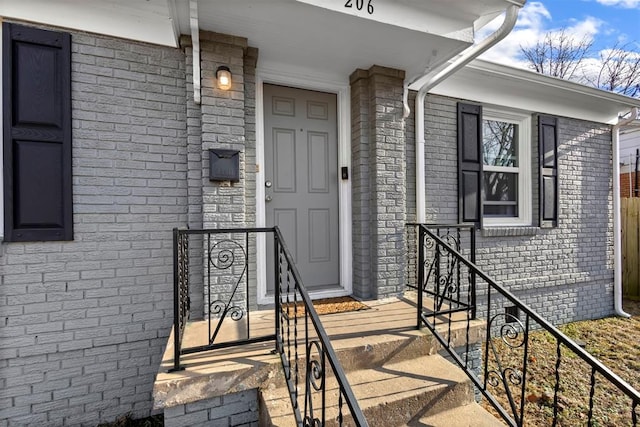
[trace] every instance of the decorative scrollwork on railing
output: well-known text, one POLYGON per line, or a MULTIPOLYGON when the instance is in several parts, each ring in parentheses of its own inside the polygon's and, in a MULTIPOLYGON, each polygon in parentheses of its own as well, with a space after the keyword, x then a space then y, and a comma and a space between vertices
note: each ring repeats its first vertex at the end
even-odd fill
POLYGON ((510 384, 515 385, 521 385, 523 380, 523 376, 521 371, 517 369, 510 368, 506 368, 503 372, 503 375, 508 379, 510 384))
POLYGON ((440 232, 438 233, 440 238, 452 248, 456 250, 456 251, 460 251, 461 245, 461 237, 458 229, 446 228, 444 233, 440 232))
POLYGON ((314 340, 307 343, 307 353, 305 399, 305 407, 304 424, 310 426, 323 426, 322 420, 316 417, 314 411, 314 392, 322 392, 325 387, 325 356, 320 342, 314 340))
MULTIPOLYGON (((493 339, 487 341, 491 352, 486 354, 487 373, 486 382, 489 386, 501 390, 507 398, 511 410, 511 414, 515 420, 522 420, 522 415, 515 397, 524 393, 523 387, 525 365, 517 367, 509 366, 505 367, 493 339), (512 390, 511 387, 518 387, 518 390, 512 390), (489 370, 489 365, 494 366, 489 370)), ((497 337, 508 348, 515 351, 524 347, 528 337, 528 330, 517 317, 509 313, 499 313, 492 316, 487 323, 487 330, 489 335, 492 336, 492 331, 497 331, 497 337)))
POLYGON ((242 253, 242 257, 238 256, 244 264, 246 257, 246 252, 244 246, 233 240, 228 239, 226 240, 222 240, 215 243, 209 248, 209 262, 217 269, 221 270, 228 269, 234 265, 237 257, 235 251, 238 250, 242 253), (229 245, 231 247, 222 247, 225 245, 229 245))
POLYGON ((426 273, 424 276, 424 282, 420 285, 420 289, 424 292, 429 290, 429 284, 433 275, 434 277, 435 275, 436 257, 434 256, 429 259, 426 256, 421 266, 426 273))
POLYGON ((440 277, 440 283, 443 295, 444 296, 449 298, 454 295, 458 291, 459 287, 454 278, 454 272, 448 271, 440 277))
POLYGON ((234 321, 238 321, 242 320, 245 314, 245 310, 241 307, 236 305, 228 305, 224 302, 220 300, 216 300, 210 304, 210 308, 209 309, 211 314, 217 317, 222 317, 225 313, 234 321))
POLYGON ((316 391, 320 391, 324 386, 324 381, 325 377, 324 372, 324 355, 321 349, 319 341, 313 341, 307 346, 309 358, 307 362, 307 377, 313 387, 316 391), (312 352, 314 348, 317 353, 317 358, 313 358, 312 352))
POLYGON ((503 318, 504 325, 503 323, 499 329, 499 336, 506 345, 513 349, 518 348, 523 346, 526 340, 528 332, 520 320, 514 315, 507 313, 498 313, 490 318, 488 325, 490 331, 497 319, 503 318))
MULTIPOLYGON (((435 240, 427 237, 424 240, 425 253, 430 254, 422 262, 422 267, 426 273, 421 288, 423 292, 426 292, 434 298, 436 310, 441 310, 445 303, 453 304, 457 306, 456 300, 461 288, 459 269, 460 265, 459 261, 447 251, 442 249, 435 240)), ((449 240, 451 244, 459 247, 460 243, 459 234, 447 233, 444 237, 449 240)))
MULTIPOLYGON (((209 243, 208 260, 210 267, 216 270, 227 271, 220 279, 232 282, 229 294, 225 301, 219 298, 213 301, 208 304, 208 314, 210 325, 213 319, 218 319, 215 329, 210 335, 209 344, 214 343, 225 318, 229 317, 234 321, 239 321, 243 319, 245 314, 245 309, 237 304, 235 299, 241 284, 245 280, 248 267, 248 261, 246 249, 243 245, 234 240, 228 239, 224 239, 214 242, 213 244, 209 243), (237 270, 231 267, 238 267, 237 270)), ((212 286, 209 281, 209 297, 211 298, 212 290, 212 286)))
POLYGON ((434 248, 436 244, 435 240, 427 237, 426 239, 425 237, 424 245, 425 249, 432 249, 434 248))

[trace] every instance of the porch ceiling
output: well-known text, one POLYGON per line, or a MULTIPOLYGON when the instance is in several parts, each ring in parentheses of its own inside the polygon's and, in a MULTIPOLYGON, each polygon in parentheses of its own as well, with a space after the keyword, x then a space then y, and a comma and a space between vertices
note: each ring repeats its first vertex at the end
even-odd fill
MULTIPOLYGON (((291 69, 308 70, 344 81, 357 68, 368 68, 375 65, 404 69, 409 77, 419 74, 448 60, 473 42, 474 24, 487 14, 493 16, 507 6, 506 0, 487 0, 482 2, 457 0, 372 0, 376 12, 371 15, 355 8, 345 9, 345 1, 330 0, 215 0, 198 2, 199 28, 204 30, 246 37, 250 45, 259 48, 259 67, 266 69, 291 69)), ((181 33, 189 33, 188 0, 176 0, 177 20, 181 33)))

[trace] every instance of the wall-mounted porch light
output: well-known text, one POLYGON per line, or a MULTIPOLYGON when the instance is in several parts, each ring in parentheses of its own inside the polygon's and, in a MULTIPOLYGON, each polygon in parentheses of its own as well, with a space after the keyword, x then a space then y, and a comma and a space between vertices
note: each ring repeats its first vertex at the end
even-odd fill
POLYGON ((232 76, 229 68, 225 66, 219 66, 216 71, 216 75, 217 83, 218 88, 225 91, 230 89, 232 84, 232 76))

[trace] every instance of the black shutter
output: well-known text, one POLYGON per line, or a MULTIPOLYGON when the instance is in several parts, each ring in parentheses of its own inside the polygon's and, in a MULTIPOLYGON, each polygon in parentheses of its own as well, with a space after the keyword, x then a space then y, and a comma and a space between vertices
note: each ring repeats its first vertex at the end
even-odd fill
POLYGON ((4 205, 5 241, 16 241, 72 240, 73 236, 72 223, 71 129, 70 66, 70 34, 50 31, 3 23, 3 123, 4 165, 4 205))
POLYGON ((483 171, 482 150, 482 107, 478 105, 473 105, 458 103, 457 131, 458 145, 458 183, 459 205, 459 221, 463 223, 474 223, 479 227, 482 223, 482 175, 483 171))
POLYGON ((557 150, 558 146, 557 129, 557 118, 548 116, 539 116, 538 123, 539 154, 540 174, 540 227, 556 227, 558 224, 558 209, 559 205, 558 180, 558 171, 557 150))

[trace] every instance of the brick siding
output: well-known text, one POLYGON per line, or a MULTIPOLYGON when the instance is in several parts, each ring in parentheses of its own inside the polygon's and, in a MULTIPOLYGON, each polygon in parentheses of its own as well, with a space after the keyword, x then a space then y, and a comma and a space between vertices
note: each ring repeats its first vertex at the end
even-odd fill
POLYGON ((187 224, 187 146, 184 54, 179 50, 77 33, 72 33, 73 194, 74 242, 1 243, 0 248, 0 309, 2 345, 0 352, 0 425, 93 425, 130 412, 137 417, 150 415, 153 382, 172 322, 172 227, 187 224))
POLYGON ((179 405, 165 409, 165 427, 221 427, 236 426, 257 427, 259 418, 258 403, 258 389, 252 389, 241 392, 228 394, 183 405, 179 405))
MULTIPOLYGON (((478 232, 477 262, 483 270, 518 296, 553 323, 559 324, 582 319, 602 317, 613 313, 612 186, 611 137, 610 126, 560 117, 559 124, 560 215, 558 228, 537 228, 537 163, 533 169, 533 186, 534 226, 519 229, 514 227, 487 229, 478 232)), ((427 222, 456 223, 458 218, 457 178, 456 107, 458 100, 430 94, 426 103, 426 186, 427 222)), ((532 158, 537 158, 536 115, 532 120, 532 158)), ((415 216, 415 194, 407 193, 408 208, 415 216)), ((414 144, 413 129, 408 129, 408 146, 414 144)), ((408 183, 415 179, 415 171, 407 168, 411 172, 407 178, 408 183)), ((415 153, 413 148, 406 150, 415 153)))

